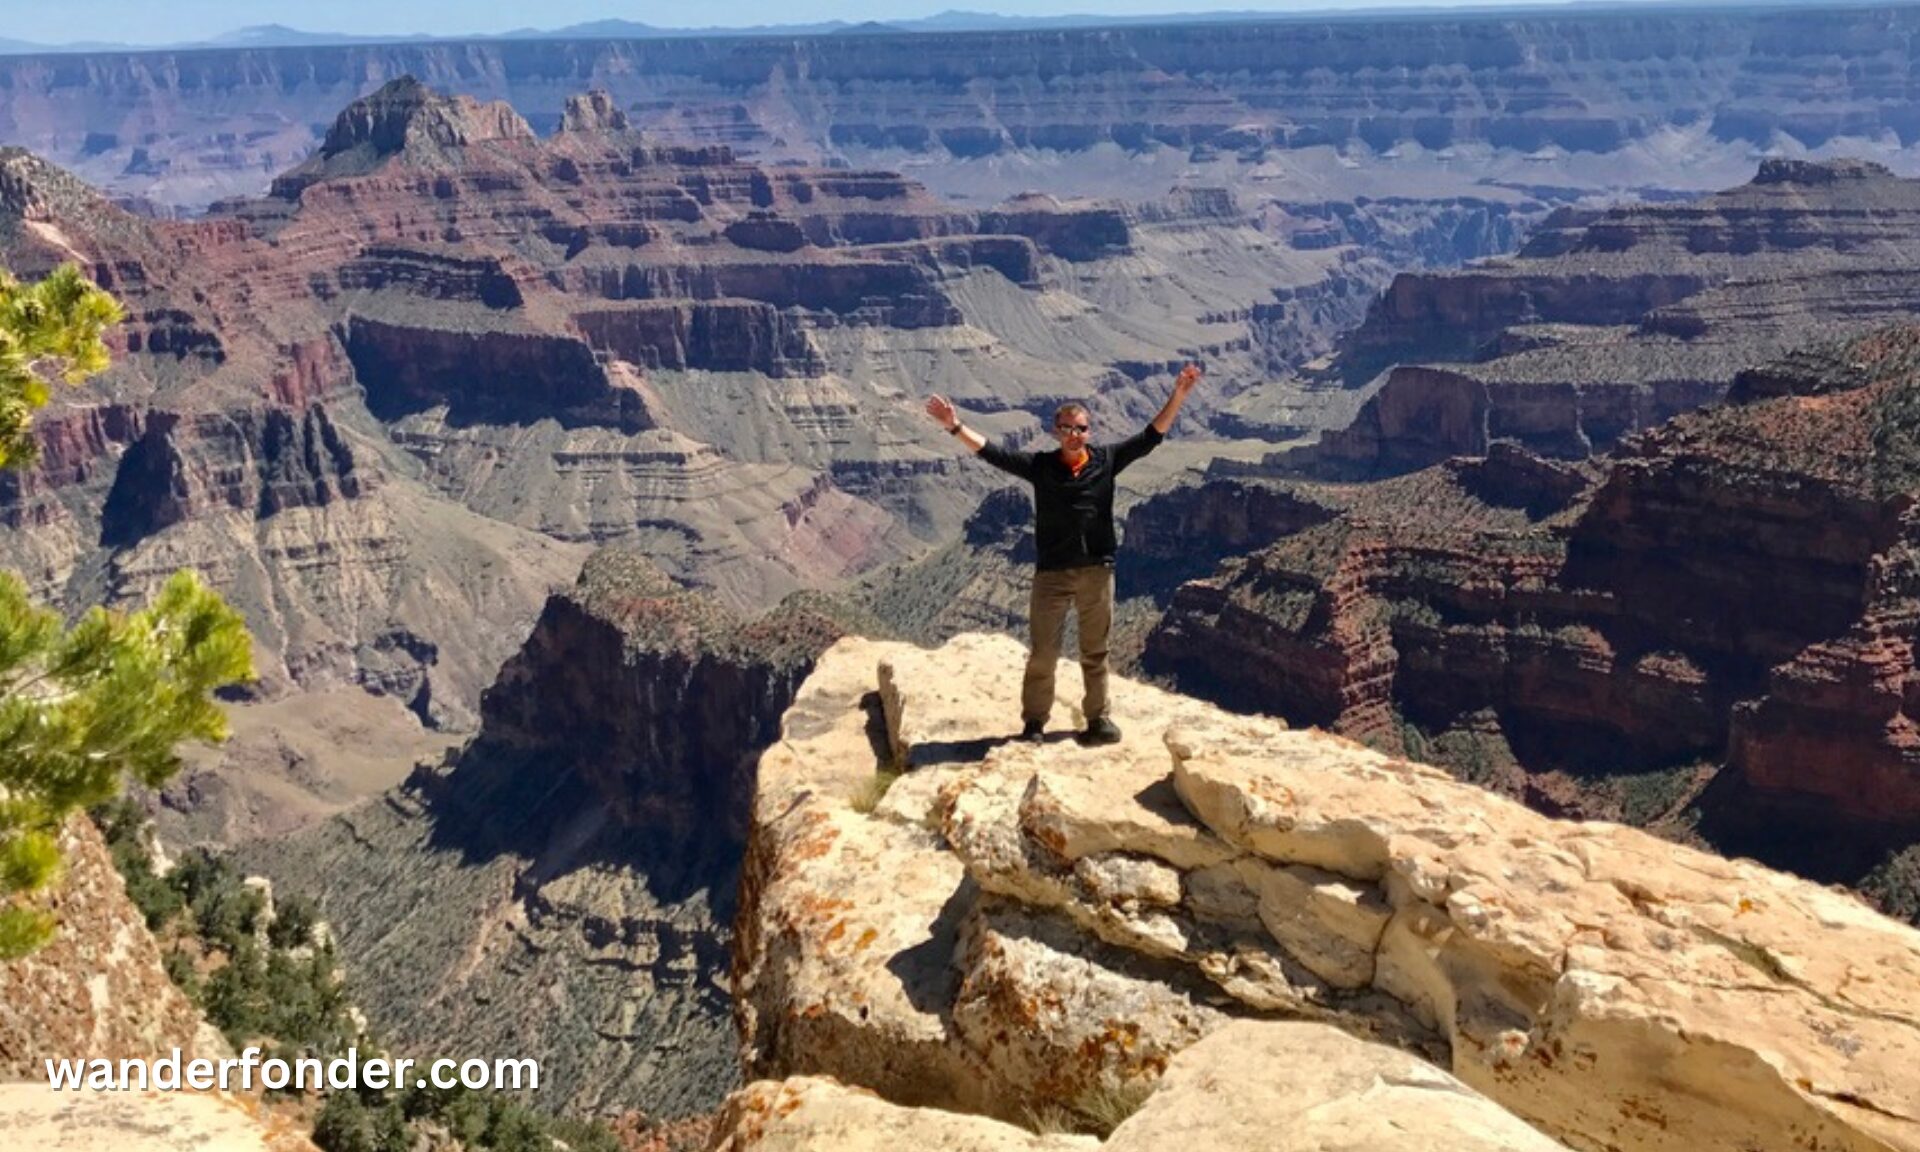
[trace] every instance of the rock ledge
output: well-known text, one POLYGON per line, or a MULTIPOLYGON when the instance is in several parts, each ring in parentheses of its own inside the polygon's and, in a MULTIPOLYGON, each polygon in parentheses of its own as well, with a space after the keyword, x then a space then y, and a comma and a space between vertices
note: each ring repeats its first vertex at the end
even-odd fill
MULTIPOLYGON (((1010 742, 1020 646, 1005 638, 968 635, 937 651, 849 638, 825 653, 762 762, 737 932, 735 987, 750 1078, 829 1077, 879 1095, 849 1111, 927 1108, 1101 1134, 1116 1150, 1186 1138, 1214 1147, 1613 1148, 1920 1149, 1920 936, 1839 893, 1752 865, 1695 852, 1617 825, 1557 823, 1425 766, 1120 680, 1114 691, 1124 743, 1089 751, 1060 736, 1040 746, 1010 742)), ((806 1126, 853 1089, 792 1082, 749 1087, 728 1111, 730 1148, 825 1147, 867 1121, 806 1126)), ((1051 1147, 1013 1128, 969 1147, 1051 1147)), ((888 1132, 936 1132, 889 1111, 888 1132)))

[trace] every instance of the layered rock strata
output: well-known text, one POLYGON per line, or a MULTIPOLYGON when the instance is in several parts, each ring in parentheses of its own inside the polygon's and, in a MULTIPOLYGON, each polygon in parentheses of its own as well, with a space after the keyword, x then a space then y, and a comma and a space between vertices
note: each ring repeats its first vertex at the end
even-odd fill
POLYGON ((1145 649, 1146 668, 1228 705, 1327 726, 1385 748, 1424 747, 1482 780, 1562 811, 1650 820, 1690 802, 1717 844, 1825 878, 1851 882, 1920 835, 1920 781, 1909 732, 1913 596, 1910 575, 1915 332, 1899 329, 1794 357, 1741 378, 1735 404, 1678 419, 1590 465, 1544 461, 1510 446, 1369 486, 1300 485, 1270 493, 1250 482, 1218 481, 1179 501, 1141 506, 1132 519, 1149 540, 1197 516, 1185 506, 1290 509, 1262 514, 1275 538, 1181 589, 1145 649), (1727 766, 1706 792, 1682 786, 1662 800, 1621 799, 1609 776, 1727 766))
MULTIPOLYGON (((1563 825, 1420 764, 1385 757, 1333 736, 1239 716, 1123 680, 1115 698, 1128 738, 1107 750, 1009 742, 1004 677, 1021 652, 1006 639, 967 635, 936 651, 847 639, 825 653, 762 761, 739 923, 735 984, 750 1076, 830 1076, 900 1104, 1015 1118, 1039 1105, 1088 1108, 1098 1091, 1166 1085, 1112 1131, 1117 1146, 1183 1134, 1221 1138, 1240 1125, 1270 1134, 1295 1076, 1310 1102, 1334 1079, 1332 1056, 1291 1069, 1260 1029, 1337 1026, 1432 1057, 1469 1088, 1569 1147, 1643 1150, 1724 1147, 1920 1148, 1919 1023, 1908 1010, 1920 987, 1920 934, 1876 915, 1847 895, 1608 824, 1563 825), (1199 1119, 1172 1102, 1199 1084, 1230 1099, 1199 1119), (1318 1026, 1260 1023, 1271 1017, 1316 1018, 1318 1026), (876 773, 899 774, 876 802, 876 773)), ((833 1090, 791 1080, 752 1088, 731 1107, 741 1146, 801 1147, 833 1090)), ((1446 1147, 1548 1147, 1546 1139, 1462 1099, 1432 1139, 1446 1147)), ((1393 1126, 1395 1100, 1379 1097, 1373 1110, 1330 1106, 1360 1127, 1393 1126)), ((1419 1083, 1376 1063, 1371 1082, 1419 1083)), ((876 1116, 879 1107, 852 1098, 847 1115, 876 1116)))
MULTIPOLYGON (((889 171, 748 163, 723 146, 675 144, 639 133, 605 93, 576 97, 546 138, 505 105, 442 95, 406 77, 340 111, 316 153, 281 175, 264 197, 226 201, 192 223, 136 217, 50 165, 15 150, 0 157, 0 261, 25 277, 74 260, 127 305, 113 370, 44 415, 42 467, 0 484, 0 557, 64 606, 131 602, 177 566, 198 567, 245 612, 260 645, 258 706, 354 688, 382 698, 377 744, 414 750, 424 728, 465 735, 479 722, 478 698, 552 589, 572 578, 589 545, 616 540, 645 550, 672 576, 757 612, 798 590, 836 586, 951 536, 988 484, 926 421, 918 397, 945 390, 997 436, 1028 436, 1060 400, 1085 397, 1118 426, 1143 420, 1161 398, 1165 366, 1204 356, 1227 377, 1256 363, 1251 309, 1274 293, 1357 276, 1352 247, 1296 252, 1233 201, 1193 195, 1142 216, 1105 204, 1026 197, 993 210, 955 208, 889 171)), ((407 758, 336 776, 259 723, 227 756, 240 794, 194 831, 278 828, 397 782, 407 758)), ((223 787, 204 777, 174 793, 182 807, 223 787)), ((1256 355, 1284 355, 1294 326, 1256 355)))
POLYGON ((1429 15, 1177 23, 1130 27, 972 31, 955 35, 862 28, 859 35, 481 41, 10 57, 0 63, 0 81, 10 93, 6 136, 123 193, 197 207, 224 194, 250 192, 321 145, 330 116, 386 77, 411 74, 440 89, 509 102, 541 131, 609 127, 620 116, 640 128, 807 161, 878 156, 948 170, 957 190, 992 178, 1031 184, 1033 171, 1085 182, 1196 168, 1318 188, 1343 180, 1376 197, 1427 183, 1469 189, 1478 178, 1573 187, 1680 186, 1724 177, 1756 148, 1816 148, 1842 138, 1894 149, 1911 143, 1912 17, 1901 10, 1806 8, 1757 11, 1429 15), (584 88, 606 88, 610 98, 584 110, 567 99, 584 88), (1687 149, 1689 172, 1674 171, 1675 148, 1687 149))
POLYGON ((1452 272, 1403 274, 1374 303, 1365 322, 1341 342, 1338 372, 1351 384, 1392 369, 1351 426, 1270 463, 1282 469, 1346 478, 1400 474, 1458 455, 1484 455, 1490 444, 1509 440, 1548 457, 1584 459, 1678 414, 1721 399, 1739 372, 1811 340, 1864 331, 1911 314, 1920 303, 1920 267, 1909 239, 1920 227, 1920 185, 1873 163, 1767 160, 1750 183, 1690 202, 1632 204, 1607 210, 1565 209, 1546 220, 1515 256, 1452 272))

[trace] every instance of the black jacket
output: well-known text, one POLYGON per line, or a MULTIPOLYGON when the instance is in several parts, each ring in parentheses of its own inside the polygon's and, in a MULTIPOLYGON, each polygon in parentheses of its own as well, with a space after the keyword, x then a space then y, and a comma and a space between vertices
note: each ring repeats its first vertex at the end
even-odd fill
POLYGON ((1062 460, 1058 449, 1032 453, 1015 452, 989 441, 978 454, 993 465, 1034 485, 1037 567, 1041 572, 1112 563, 1117 546, 1113 515, 1116 476, 1124 469, 1153 450, 1165 437, 1150 425, 1138 434, 1114 446, 1089 446, 1089 458, 1076 477, 1062 460))

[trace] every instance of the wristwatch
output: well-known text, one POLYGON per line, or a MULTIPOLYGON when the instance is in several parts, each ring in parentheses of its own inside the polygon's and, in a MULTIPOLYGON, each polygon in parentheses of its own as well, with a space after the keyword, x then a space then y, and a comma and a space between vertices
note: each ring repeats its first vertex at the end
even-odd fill
POLYGON ((963 423, 957 420, 954 425, 946 430, 951 435, 958 435, 963 427, 963 423))

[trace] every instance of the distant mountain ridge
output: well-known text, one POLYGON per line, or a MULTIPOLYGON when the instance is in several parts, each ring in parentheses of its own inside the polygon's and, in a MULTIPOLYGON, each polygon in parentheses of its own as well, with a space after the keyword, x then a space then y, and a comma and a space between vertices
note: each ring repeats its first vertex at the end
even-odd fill
MULTIPOLYGON (((1385 3, 1358 8, 1321 7, 1289 10, 1244 9, 1123 15, 1091 13, 1025 16, 953 8, 921 18, 736 26, 666 27, 611 17, 552 29, 522 28, 495 33, 443 32, 364 34, 307 31, 276 23, 246 26, 203 39, 160 44, 90 41, 52 44, 0 37, 0 56, 112 52, 338 46, 360 44, 535 40, 605 40, 698 37, 804 37, 843 34, 912 34, 1092 28, 1096 27, 1400 16, 1434 13, 1433 5, 1385 3)), ((1654 0, 1522 0, 1516 3, 1484 3, 1445 7, 1448 16, 1620 9, 1823 7, 1851 7, 1854 0, 1709 0, 1683 5, 1666 5, 1654 0)))

